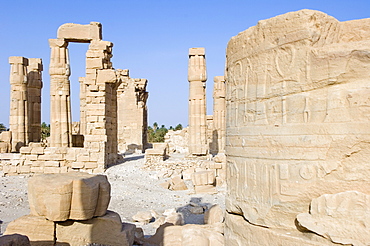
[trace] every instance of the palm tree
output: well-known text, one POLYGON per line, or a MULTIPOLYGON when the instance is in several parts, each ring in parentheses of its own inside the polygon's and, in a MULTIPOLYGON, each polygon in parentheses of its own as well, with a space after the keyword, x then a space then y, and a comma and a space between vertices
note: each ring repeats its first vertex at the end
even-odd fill
POLYGON ((45 122, 42 122, 41 127, 41 139, 43 140, 50 136, 50 124, 46 124, 45 122))
POLYGON ((158 127, 158 123, 156 121, 155 123, 154 121, 153 126, 154 131, 156 131, 158 127))
POLYGON ((182 130, 183 128, 181 124, 179 124, 175 127, 175 131, 178 130, 182 130))
POLYGON ((6 126, 2 123, 0 123, 0 132, 6 131, 7 130, 6 126))

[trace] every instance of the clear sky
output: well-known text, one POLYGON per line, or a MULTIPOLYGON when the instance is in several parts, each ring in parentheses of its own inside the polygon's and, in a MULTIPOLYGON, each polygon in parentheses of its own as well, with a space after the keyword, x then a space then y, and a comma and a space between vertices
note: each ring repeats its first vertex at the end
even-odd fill
MULTIPOLYGON (((75 0, 52 1, 48 0, 18 0, 8 1, 2 0, 0 6, 0 122, 8 126, 10 93, 8 56, 23 56, 29 58, 42 58, 44 65, 43 80, 44 84, 42 102, 42 120, 49 123, 49 79, 48 70, 50 55, 48 39, 56 37, 57 28, 64 23, 88 24, 92 21, 101 22, 103 26, 103 40, 113 42, 113 66, 117 69, 129 69, 131 78, 148 78, 148 91, 149 125, 157 121, 159 125, 174 126, 180 123, 186 127, 188 118, 188 88, 187 73, 188 49, 192 47, 205 47, 208 77, 207 86, 207 113, 212 115, 212 103, 213 77, 223 75, 225 63, 225 49, 230 38, 252 26, 256 25, 259 20, 266 19, 288 12, 303 9, 320 10, 342 21, 370 17, 370 0, 229 0, 104 0, 91 0, 87 1, 75 0)), ((71 61, 71 71, 73 121, 79 121, 79 86, 78 77, 84 77, 85 53, 89 44, 73 44, 69 45, 71 61)))

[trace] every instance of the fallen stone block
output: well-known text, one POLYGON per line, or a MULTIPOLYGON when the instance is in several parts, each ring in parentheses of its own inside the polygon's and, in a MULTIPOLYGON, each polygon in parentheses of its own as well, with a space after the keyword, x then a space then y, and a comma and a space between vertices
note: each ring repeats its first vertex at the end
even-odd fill
POLYGON ((190 213, 195 214, 203 214, 204 212, 204 211, 203 207, 199 206, 195 206, 194 208, 194 206, 190 206, 188 209, 190 213))
POLYGON ((148 245, 174 246, 225 246, 224 239, 222 233, 218 228, 207 225, 198 225, 190 224, 182 226, 172 226, 169 224, 165 224, 158 228, 155 234, 147 240, 148 245))
POLYGON ((355 191, 347 191, 335 194, 325 194, 311 201, 309 213, 302 213, 297 215, 297 219, 300 228, 306 229, 331 240, 332 242, 340 244, 363 245, 367 245, 370 241, 370 234, 368 224, 368 218, 370 218, 370 195, 355 191))
POLYGON ((31 215, 27 215, 19 218, 9 223, 4 234, 5 235, 15 234, 19 234, 27 236, 31 242, 40 242, 36 245, 53 245, 54 241, 54 222, 46 219, 43 217, 31 215))
POLYGON ((173 225, 184 225, 185 223, 183 215, 180 213, 175 212, 167 214, 166 218, 165 219, 165 223, 169 223, 173 225))
POLYGON ((186 180, 190 180, 192 179, 192 175, 195 171, 195 168, 189 168, 185 170, 182 172, 183 179, 186 180))
POLYGON ((222 223, 224 220, 224 210, 217 204, 216 204, 212 206, 205 212, 204 217, 204 222, 205 224, 209 224, 222 223))
POLYGON ((0 142, 0 153, 8 153, 8 143, 2 142, 0 142))
POLYGON ((148 224, 152 219, 153 217, 151 211, 141 211, 137 212, 134 216, 132 216, 133 221, 136 221, 144 224, 148 224))
POLYGON ((71 246, 75 246, 91 244, 96 244, 116 246, 131 246, 134 241, 136 226, 132 224, 126 223, 122 224, 120 216, 116 213, 112 211, 108 211, 105 215, 100 217, 96 217, 92 219, 81 221, 74 221, 70 220, 56 223, 56 238, 59 243, 67 243, 71 246))
POLYGON ((227 246, 255 245, 262 246, 304 246, 340 246, 337 244, 335 244, 324 238, 313 233, 308 235, 297 230, 291 230, 293 229, 285 230, 280 230, 258 226, 252 224, 245 220, 245 218, 241 215, 232 214, 226 213, 225 224, 225 242, 227 242, 227 246))
POLYGON ((192 174, 192 181, 195 187, 196 186, 205 185, 209 185, 214 184, 215 180, 215 171, 199 171, 201 172, 196 172, 192 174))
POLYGON ((170 184, 170 189, 173 190, 187 190, 187 187, 183 179, 178 175, 171 179, 170 184))
POLYGON ((102 175, 93 175, 85 173, 75 172, 77 173, 59 174, 47 174, 35 176, 29 179, 28 186, 28 192, 31 214, 38 216, 42 216, 52 221, 64 221, 69 219, 78 220, 83 220, 90 219, 95 216, 102 216, 106 213, 110 198, 110 185, 106 177, 102 175))
POLYGON ((216 194, 218 192, 216 188, 212 185, 205 185, 201 186, 195 186, 195 193, 200 194, 204 193, 211 194, 216 194))

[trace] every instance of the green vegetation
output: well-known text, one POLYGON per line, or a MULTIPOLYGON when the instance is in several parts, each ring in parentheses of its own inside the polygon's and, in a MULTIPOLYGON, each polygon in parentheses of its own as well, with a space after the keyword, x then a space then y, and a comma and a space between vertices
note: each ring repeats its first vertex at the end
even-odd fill
POLYGON ((2 123, 0 123, 0 133, 3 131, 7 131, 8 130, 6 126, 2 123))
POLYGON ((45 122, 42 122, 41 127, 41 139, 44 140, 48 137, 50 136, 50 124, 46 124, 45 122))
MULTIPOLYGON (((168 129, 164 126, 166 125, 161 125, 160 129, 157 122, 155 122, 154 121, 153 126, 154 127, 148 126, 148 141, 149 143, 160 142, 164 142, 164 137, 168 131, 168 129)), ((174 129, 171 125, 169 128, 169 130, 182 130, 182 128, 183 128, 181 124, 178 124, 174 129)))

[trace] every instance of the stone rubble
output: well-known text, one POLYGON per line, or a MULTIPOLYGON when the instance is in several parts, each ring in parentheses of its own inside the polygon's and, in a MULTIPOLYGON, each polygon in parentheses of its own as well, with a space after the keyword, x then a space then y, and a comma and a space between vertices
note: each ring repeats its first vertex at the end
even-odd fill
POLYGON ((70 173, 68 174, 44 174, 30 178, 28 184, 28 191, 31 214, 23 216, 9 223, 4 234, 8 235, 17 233, 22 235, 26 235, 30 240, 32 245, 53 245, 56 243, 67 243, 72 246, 76 246, 89 244, 120 245, 124 245, 131 246, 134 242, 136 226, 128 223, 122 223, 120 216, 115 212, 107 210, 110 198, 110 185, 105 176, 101 175, 93 175, 82 173, 70 173))

